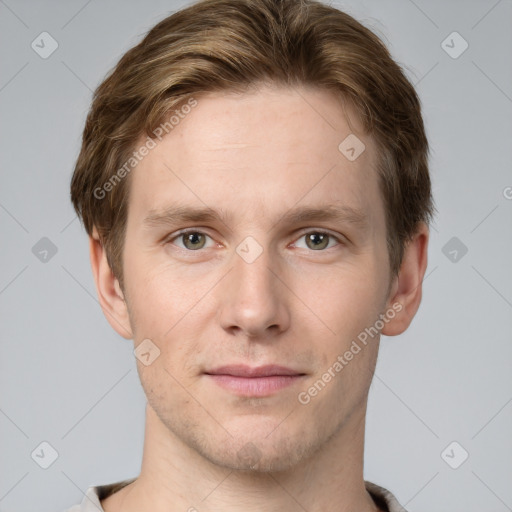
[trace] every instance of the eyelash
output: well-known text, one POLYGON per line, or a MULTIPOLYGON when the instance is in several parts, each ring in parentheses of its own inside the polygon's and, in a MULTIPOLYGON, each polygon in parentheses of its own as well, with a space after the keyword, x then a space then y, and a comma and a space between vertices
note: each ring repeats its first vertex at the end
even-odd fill
MULTIPOLYGON (((175 240, 185 235, 193 233, 197 234, 201 234, 206 236, 212 238, 211 236, 204 232, 197 229, 186 229, 175 234, 169 237, 164 240, 164 244, 172 243, 175 240)), ((305 232, 304 232, 299 236, 297 240, 309 234, 313 234, 327 235, 329 239, 333 239, 337 241, 339 245, 344 245, 340 238, 334 235, 330 232, 321 230, 310 230, 305 232)), ((185 248, 177 247, 180 249, 187 252, 192 253, 201 251, 201 249, 194 250, 190 250, 185 248)), ((322 249, 317 251, 311 250, 311 252, 325 252, 329 249, 332 249, 333 247, 322 249)))

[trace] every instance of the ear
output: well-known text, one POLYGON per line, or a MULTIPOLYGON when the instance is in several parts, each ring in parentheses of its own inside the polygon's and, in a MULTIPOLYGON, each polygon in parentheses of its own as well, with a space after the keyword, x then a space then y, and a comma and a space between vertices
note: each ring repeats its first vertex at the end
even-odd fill
POLYGON ((96 228, 94 228, 92 236, 89 237, 90 255, 91 265, 96 286, 99 301, 104 314, 106 318, 114 330, 125 339, 132 339, 133 337, 128 311, 124 296, 117 279, 114 275, 108 263, 105 250, 100 241, 96 228))
POLYGON ((401 334, 408 328, 418 309, 422 298, 422 284, 427 265, 429 232, 427 225, 423 222, 420 222, 413 239, 409 241, 404 251, 404 255, 398 276, 394 277, 386 308, 386 311, 391 309, 396 312, 395 316, 387 322, 381 332, 387 336, 393 336, 401 334))

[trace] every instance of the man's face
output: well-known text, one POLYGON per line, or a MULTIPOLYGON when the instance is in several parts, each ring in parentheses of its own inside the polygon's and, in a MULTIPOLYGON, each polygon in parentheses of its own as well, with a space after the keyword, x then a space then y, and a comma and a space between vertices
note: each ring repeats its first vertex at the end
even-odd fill
MULTIPOLYGON (((366 148, 353 162, 337 147, 351 132, 339 102, 325 91, 262 88, 257 94, 214 94, 198 97, 198 104, 133 170, 123 260, 125 295, 136 347, 148 338, 161 352, 149 366, 136 362, 149 405, 172 435, 215 464, 236 469, 285 470, 317 451, 353 418, 364 415, 367 395, 378 351, 378 336, 369 341, 340 371, 332 369, 364 329, 372 326, 387 307, 389 277, 384 205, 378 188, 373 141, 357 131, 366 148), (259 395, 243 378, 213 377, 210 373, 224 365, 281 365, 303 375, 284 379, 260 379, 259 395), (332 206, 360 211, 366 220, 357 223, 351 213, 344 218, 289 218, 291 211, 311 208, 324 210, 332 206), (214 209, 225 217, 188 220, 164 212, 177 208, 214 209), (314 392, 307 392, 331 368, 331 378, 314 392), (287 385, 272 388, 278 381, 287 385)), ((347 107, 354 128, 360 128, 353 110, 347 107)))

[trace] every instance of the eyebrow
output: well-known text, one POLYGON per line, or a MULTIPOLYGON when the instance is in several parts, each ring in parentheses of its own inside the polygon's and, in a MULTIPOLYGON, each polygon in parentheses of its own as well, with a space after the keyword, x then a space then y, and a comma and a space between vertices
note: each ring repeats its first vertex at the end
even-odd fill
MULTIPOLYGON (((299 207, 293 208, 279 218, 272 227, 279 223, 290 224, 296 224, 309 221, 334 221, 334 222, 351 224, 362 230, 367 229, 369 225, 368 216, 360 209, 342 205, 331 204, 319 207, 299 207)), ((209 207, 171 206, 162 210, 151 210, 142 222, 147 228, 184 222, 202 222, 206 223, 220 221, 225 224, 230 221, 230 216, 223 210, 218 211, 209 207)))

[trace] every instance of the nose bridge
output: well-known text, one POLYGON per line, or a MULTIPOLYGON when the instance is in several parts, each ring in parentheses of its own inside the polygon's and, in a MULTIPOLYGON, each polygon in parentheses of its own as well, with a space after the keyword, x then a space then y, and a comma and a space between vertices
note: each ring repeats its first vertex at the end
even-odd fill
POLYGON ((245 239, 237 246, 235 255, 233 255, 233 278, 237 280, 238 288, 241 293, 270 293, 273 284, 271 278, 273 275, 269 269, 276 263, 272 256, 268 247, 260 244, 254 237, 250 236, 245 239))
POLYGON ((287 327, 288 315, 281 284, 274 274, 278 272, 277 261, 267 246, 262 243, 252 236, 248 236, 237 246, 232 258, 232 270, 226 277, 225 287, 220 298, 220 319, 222 327, 229 330, 240 330, 249 336, 268 336, 267 330, 282 330, 287 327))

